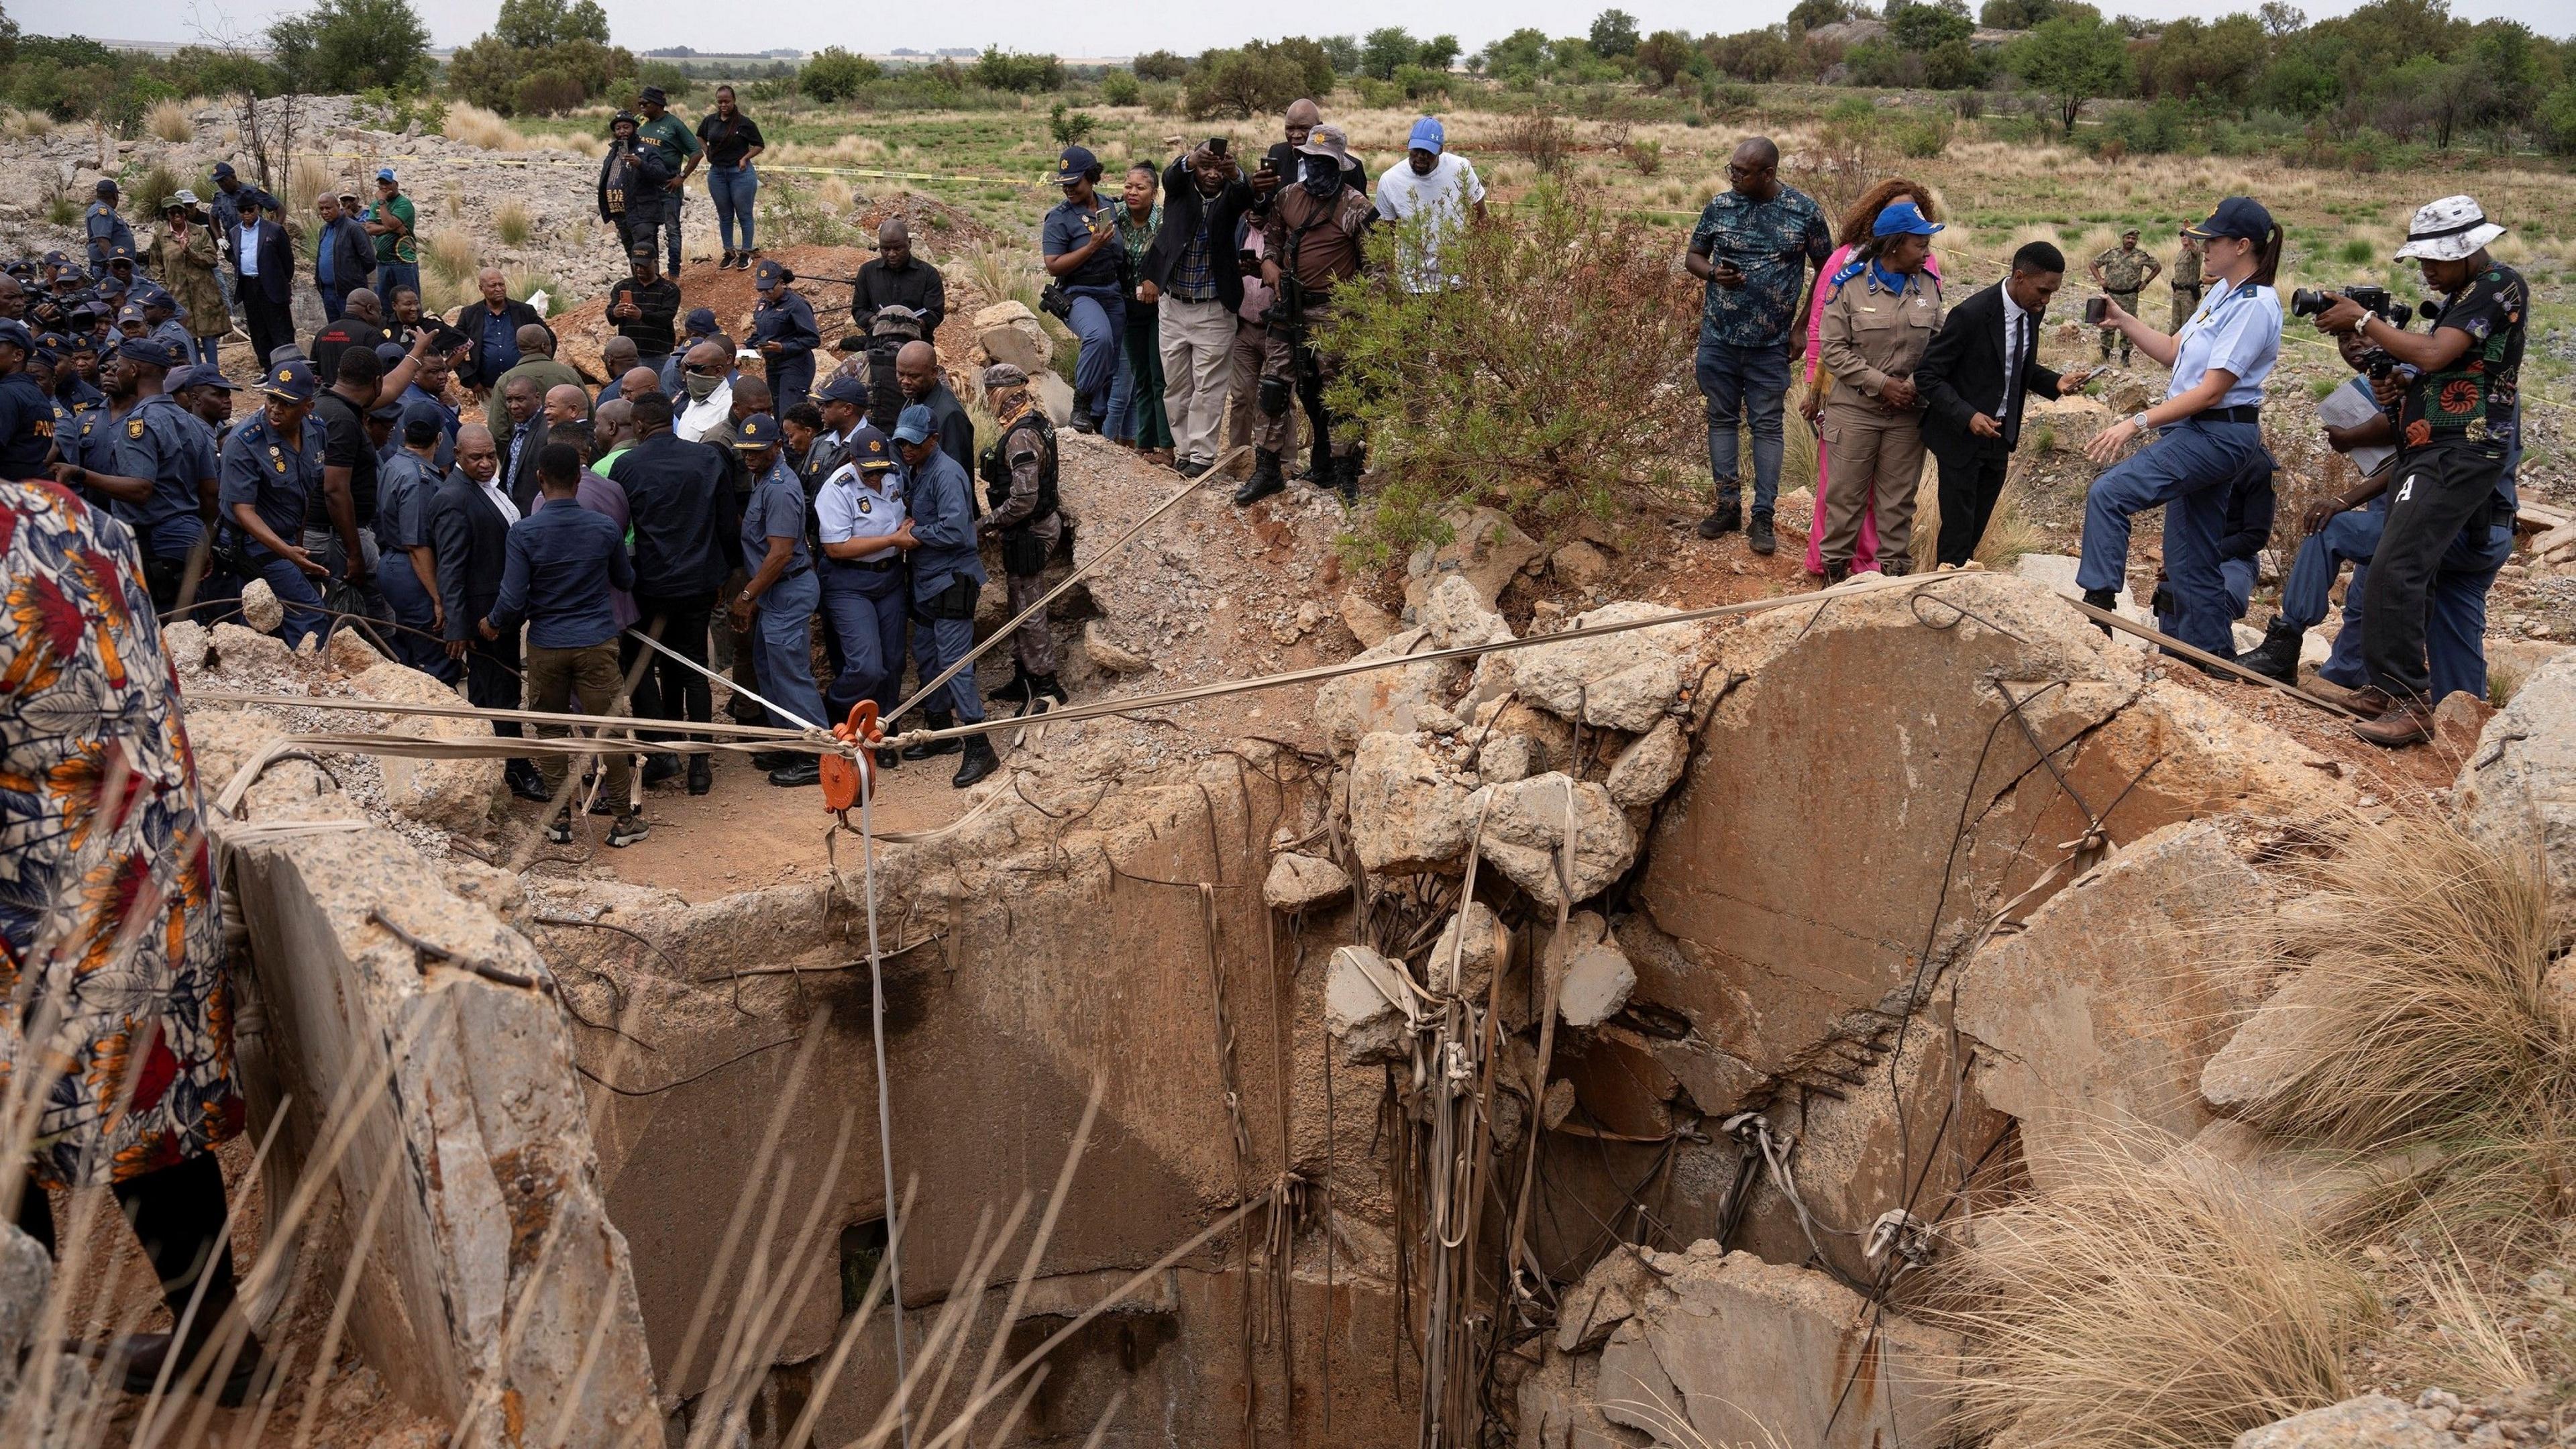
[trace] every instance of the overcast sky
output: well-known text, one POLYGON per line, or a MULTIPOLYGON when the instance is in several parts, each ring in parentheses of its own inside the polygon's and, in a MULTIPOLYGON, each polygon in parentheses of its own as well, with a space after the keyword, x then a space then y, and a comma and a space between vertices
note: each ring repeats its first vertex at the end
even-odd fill
MULTIPOLYGON (((1123 4, 1069 3, 1065 0, 995 0, 941 7, 853 7, 836 0, 768 0, 738 8, 721 0, 616 0, 608 5, 615 42, 640 50, 686 44, 710 52, 841 45, 870 52, 1000 44, 1009 49, 1050 51, 1067 56, 1125 55, 1161 48, 1189 54, 1256 35, 1358 33, 1393 21, 1422 36, 1454 32, 1470 51, 1522 25, 1557 34, 1583 32, 1596 6, 1527 0, 1418 0, 1398 8, 1367 0, 1311 0, 1272 13, 1294 14, 1293 22, 1254 23, 1252 6, 1210 6, 1185 0, 1127 0, 1123 4), (899 16, 895 28, 874 28, 870 18, 899 16)), ((28 33, 82 33, 105 39, 186 41, 198 38, 200 16, 230 16, 230 24, 254 32, 276 16, 306 7, 253 0, 158 0, 109 8, 88 0, 15 0, 7 8, 28 33)), ((1643 28, 1739 29, 1781 20, 1795 0, 1751 0, 1718 8, 1682 0, 1624 0, 1643 28)), ((2555 35, 2576 32, 2576 0, 2454 0, 2453 13, 2473 19, 2507 15, 2555 35)), ((439 46, 461 45, 487 30, 497 12, 497 0, 414 0, 439 46)), ((2212 16, 2254 8, 2254 0, 2103 0, 2104 11, 2153 17, 2212 16)), ((2361 0, 2313 0, 2305 6, 2313 18, 2350 11, 2361 0)))

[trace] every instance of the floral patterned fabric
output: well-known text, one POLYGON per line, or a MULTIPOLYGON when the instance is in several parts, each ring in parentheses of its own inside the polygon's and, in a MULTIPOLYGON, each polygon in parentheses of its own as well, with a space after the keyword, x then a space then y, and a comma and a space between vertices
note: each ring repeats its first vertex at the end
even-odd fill
POLYGON ((178 713, 177 680, 163 651, 133 536, 123 524, 50 483, 0 482, 0 1083, 30 1072, 47 1079, 33 1146, 37 1179, 51 1187, 121 1182, 193 1157, 242 1129, 244 1110, 232 1063, 232 1000, 224 963, 194 761, 178 713))
POLYGON ((2515 270, 2498 264, 2484 270, 2447 303, 2431 326, 2465 331, 2471 343, 2448 368, 2417 377, 2404 393, 2400 419, 2405 441, 2409 446, 2424 446, 2444 437, 2511 445, 2518 441, 2518 372, 2523 357, 2529 300, 2528 286, 2515 270))

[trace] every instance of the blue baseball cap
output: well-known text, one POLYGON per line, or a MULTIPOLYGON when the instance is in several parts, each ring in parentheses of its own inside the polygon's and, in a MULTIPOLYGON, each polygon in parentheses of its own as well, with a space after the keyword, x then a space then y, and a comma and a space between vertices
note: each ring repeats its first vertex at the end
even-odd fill
POLYGON ((380 182, 396 182, 397 178, 394 170, 390 167, 381 167, 376 174, 375 179, 380 182))
POLYGON ((718 330, 716 315, 711 308, 700 307, 690 310, 685 316, 683 325, 686 333, 692 337, 702 338, 714 335, 718 330))
POLYGON ((1899 202, 1883 208, 1874 222, 1873 234, 1877 236, 1904 234, 1931 236, 1943 230, 1945 226, 1926 220, 1913 202, 1899 202))
POLYGON ((887 436, 871 425, 863 424, 854 434, 850 442, 848 460, 861 472, 879 472, 893 469, 898 463, 887 436))
POLYGON ((1069 145, 1059 155, 1059 169, 1055 179, 1058 185, 1069 185, 1101 165, 1094 153, 1081 145, 1069 145))
POLYGON ((918 445, 928 440, 934 429, 932 414, 925 405, 913 404, 903 408, 898 417, 893 437, 895 442, 908 445, 918 445))
POLYGON ((1408 139, 1408 149, 1422 149, 1438 155, 1443 153, 1445 142, 1445 130, 1441 121, 1435 116, 1424 116, 1414 123, 1408 139))
POLYGON ((0 342, 15 346, 25 353, 32 354, 38 350, 35 338, 21 322, 13 319, 0 319, 0 342))
POLYGON ((758 263, 755 269, 755 284, 758 289, 765 291, 782 284, 789 276, 788 269, 781 263, 772 259, 764 259, 758 263))
POLYGON ((864 408, 870 402, 870 390, 867 381, 853 374, 835 374, 813 395, 819 400, 845 403, 864 408))
POLYGON ((319 385, 310 363, 299 357, 277 362, 263 375, 262 390, 269 395, 293 403, 309 402, 318 394, 319 385))
POLYGON ((147 336, 127 339, 119 343, 116 354, 122 359, 168 370, 190 365, 190 354, 178 344, 161 338, 147 336))
POLYGON ((2250 197, 2232 196, 2222 200, 2205 221, 2183 228, 2183 234, 2204 239, 2223 238, 2264 243, 2275 229, 2273 219, 2267 209, 2250 197))
POLYGON ((229 392, 238 390, 238 386, 224 376, 219 367, 205 364, 198 364, 173 371, 165 377, 164 391, 174 393, 189 387, 203 386, 229 392))
POLYGON ((129 323, 143 326, 147 320, 144 315, 144 306, 138 301, 128 301, 118 312, 115 319, 120 326, 129 323))
POLYGON ((782 436, 779 424, 775 417, 766 412, 757 412, 744 417, 736 426, 733 443, 740 448, 764 448, 779 445, 782 436))

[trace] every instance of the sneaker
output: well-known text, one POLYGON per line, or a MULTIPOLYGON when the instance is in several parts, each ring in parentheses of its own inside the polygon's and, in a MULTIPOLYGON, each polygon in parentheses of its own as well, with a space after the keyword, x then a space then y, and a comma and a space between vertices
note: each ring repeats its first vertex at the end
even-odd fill
POLYGON ((1766 556, 1775 553, 1777 547, 1772 515, 1768 512, 1756 511, 1751 516, 1747 530, 1748 544, 1753 553, 1766 556))
POLYGON ((613 848, 623 848, 645 838, 649 833, 649 828, 640 810, 630 812, 619 817, 612 826, 606 838, 607 845, 613 848))
POLYGON ((1700 537, 1713 540, 1743 527, 1743 517, 1740 502, 1733 498, 1722 498, 1714 510, 1701 521, 1697 529, 1700 537))
POLYGON ((549 843, 561 845, 570 845, 573 841, 573 828, 569 814, 556 816, 548 822, 545 831, 546 838, 549 843))
POLYGON ((731 249, 725 249, 722 254, 717 265, 720 270, 732 269, 737 253, 731 249))

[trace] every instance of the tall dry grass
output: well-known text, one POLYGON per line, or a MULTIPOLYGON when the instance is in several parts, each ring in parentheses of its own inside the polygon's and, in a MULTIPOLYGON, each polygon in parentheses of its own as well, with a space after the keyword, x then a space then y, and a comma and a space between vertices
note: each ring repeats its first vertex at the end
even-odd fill
POLYGON ((2199 1449, 2231 1443, 2242 1431, 2347 1397, 2346 1355, 2377 1314, 2366 1284, 2336 1253, 2225 1163, 2189 1148, 2147 1163, 2115 1143, 2089 1153, 2074 1187, 1981 1215, 1972 1236, 1943 1268, 1944 1282, 1958 1296, 1927 1314, 1962 1336, 1962 1427, 1977 1435, 2011 1431, 2016 1449, 2199 1449))
POLYGON ((152 105, 146 117, 146 129, 156 138, 169 144, 184 144, 194 137, 193 113, 190 105, 171 98, 152 105))
POLYGON ((514 198, 504 201, 494 209, 493 223, 496 234, 505 245, 516 247, 527 245, 533 230, 532 216, 526 204, 514 198))
POLYGON ((50 114, 41 110, 27 111, 14 108, 0 109, 0 133, 14 138, 39 139, 50 135, 54 129, 54 122, 50 114))
POLYGON ((442 133, 450 139, 486 150, 521 151, 532 149, 529 138, 496 113, 466 102, 456 101, 449 104, 441 127, 442 133))

